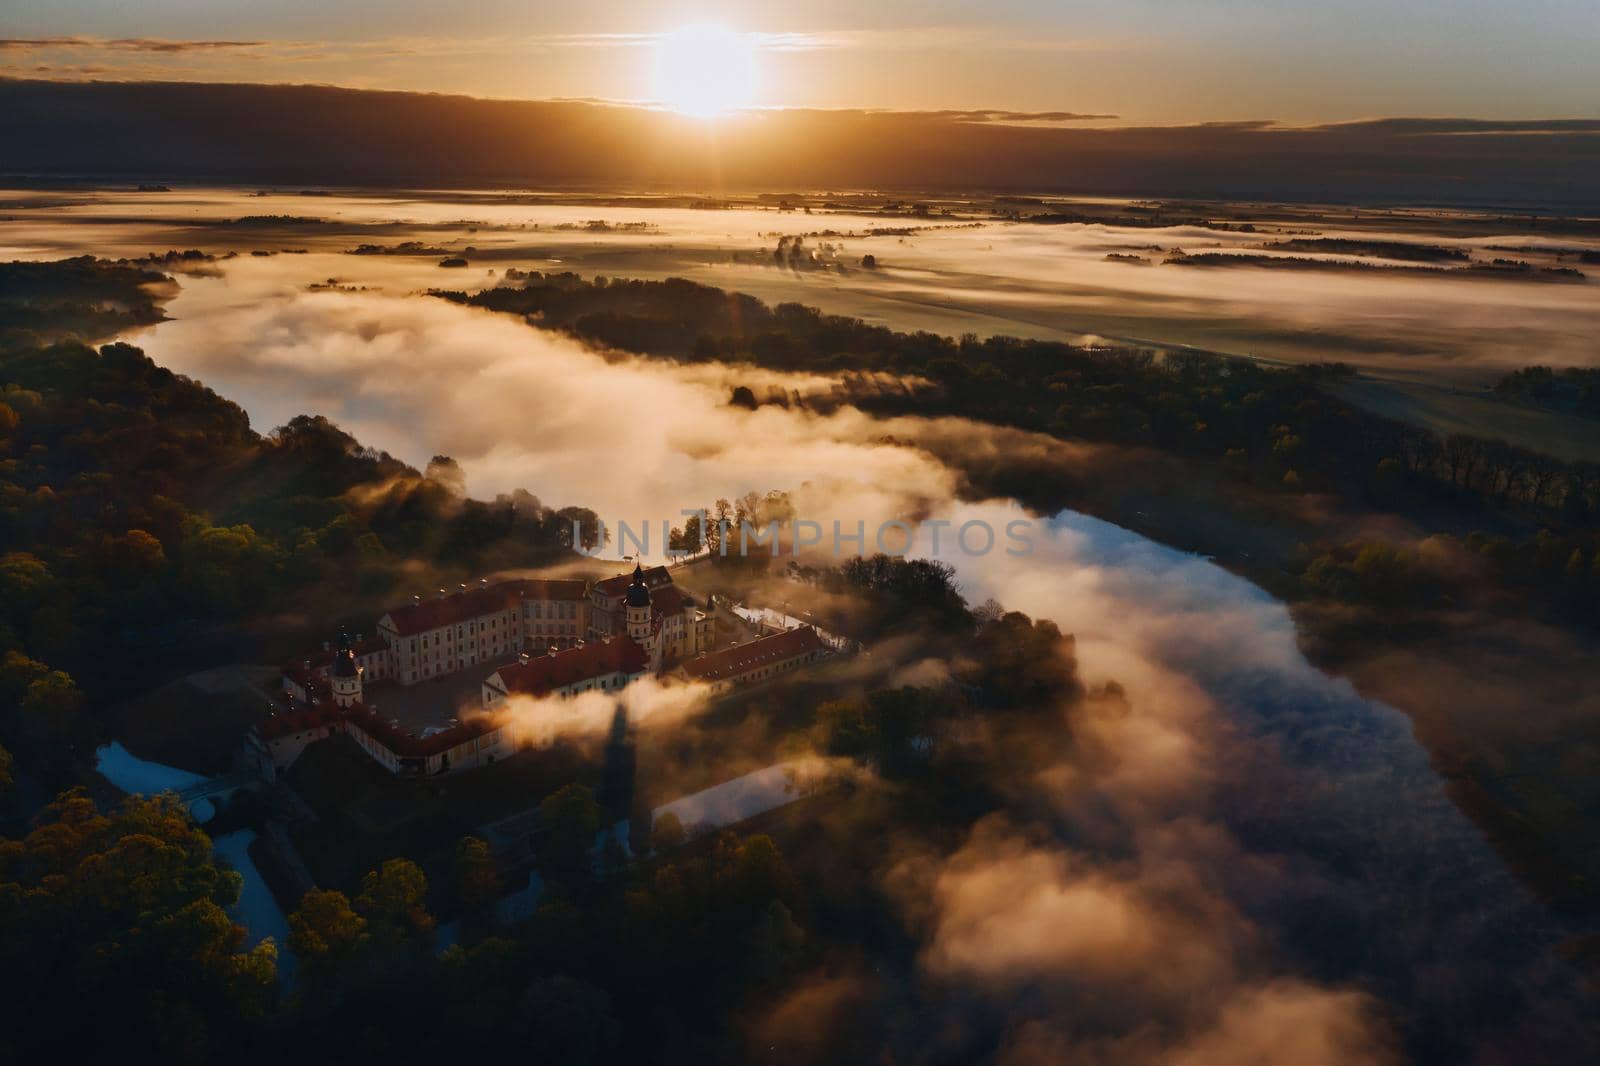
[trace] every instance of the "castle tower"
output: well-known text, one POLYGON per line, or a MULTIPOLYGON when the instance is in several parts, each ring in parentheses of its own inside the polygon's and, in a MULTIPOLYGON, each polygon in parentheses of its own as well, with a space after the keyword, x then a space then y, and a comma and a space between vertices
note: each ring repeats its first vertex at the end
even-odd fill
POLYGON ((356 662, 347 632, 341 631, 339 644, 329 671, 328 679, 333 702, 340 707, 349 707, 362 701, 362 671, 356 662))
POLYGON ((636 563, 633 579, 625 594, 625 624, 628 635, 642 647, 649 651, 654 638, 652 619, 651 594, 644 581, 642 565, 636 563))

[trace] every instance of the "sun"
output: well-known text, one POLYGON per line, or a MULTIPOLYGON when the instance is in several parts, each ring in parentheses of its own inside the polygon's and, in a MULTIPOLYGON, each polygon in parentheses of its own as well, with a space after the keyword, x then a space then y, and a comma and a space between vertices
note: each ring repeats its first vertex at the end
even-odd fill
POLYGON ((702 117, 710 117, 749 106, 753 102, 756 79, 756 48, 752 37, 719 26, 702 24, 683 27, 661 36, 656 47, 654 78, 655 95, 664 104, 680 114, 702 117))

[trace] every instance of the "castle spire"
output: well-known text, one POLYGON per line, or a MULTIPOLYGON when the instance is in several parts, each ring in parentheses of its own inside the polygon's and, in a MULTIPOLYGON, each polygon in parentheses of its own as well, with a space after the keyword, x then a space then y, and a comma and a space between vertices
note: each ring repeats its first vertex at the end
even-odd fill
POLYGON ((347 707, 362 700, 362 670, 357 661, 347 629, 341 628, 339 636, 338 646, 328 671, 330 691, 334 702, 340 706, 347 707))

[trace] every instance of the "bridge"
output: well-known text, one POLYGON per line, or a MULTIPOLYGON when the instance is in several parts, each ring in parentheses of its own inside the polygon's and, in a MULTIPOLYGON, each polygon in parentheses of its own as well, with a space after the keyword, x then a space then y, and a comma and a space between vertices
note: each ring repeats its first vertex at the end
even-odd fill
POLYGON ((253 786, 261 782, 259 775, 249 770, 240 770, 222 776, 205 779, 178 792, 178 798, 187 806, 201 799, 227 799, 242 788, 253 786))

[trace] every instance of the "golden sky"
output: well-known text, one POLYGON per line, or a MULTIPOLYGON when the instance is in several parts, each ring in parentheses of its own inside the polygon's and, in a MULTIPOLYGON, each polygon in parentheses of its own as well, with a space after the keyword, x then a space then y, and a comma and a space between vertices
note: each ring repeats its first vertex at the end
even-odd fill
POLYGON ((1590 0, 1437 0, 1408 4, 1374 0, 1187 0, 920 2, 649 3, 631 0, 585 5, 479 0, 450 4, 418 0, 144 0, 136 5, 114 0, 0 0, 0 74, 11 77, 314 83, 522 98, 587 98, 660 103, 696 112, 729 106, 862 107, 916 110, 984 107, 1113 115, 1130 124, 1256 119, 1309 123, 1392 115, 1551 118, 1600 116, 1600 5, 1590 0))

